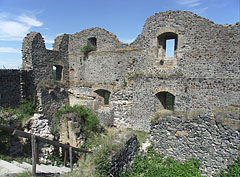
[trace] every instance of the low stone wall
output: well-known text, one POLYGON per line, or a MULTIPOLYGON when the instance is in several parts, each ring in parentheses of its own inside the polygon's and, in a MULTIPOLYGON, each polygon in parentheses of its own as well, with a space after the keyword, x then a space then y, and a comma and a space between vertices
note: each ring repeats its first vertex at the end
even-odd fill
MULTIPOLYGON (((152 124, 151 129, 151 141, 154 146, 156 150, 168 157, 173 157, 177 160, 182 161, 193 158, 198 160, 202 163, 200 169, 204 175, 211 176, 216 173, 221 169, 227 168, 227 165, 237 159, 240 155, 239 147, 240 139, 239 126, 237 131, 232 129, 224 124, 220 117, 209 114, 201 114, 198 116, 194 116, 193 120, 185 119, 181 116, 168 116, 165 118, 160 118, 156 123, 152 124)), ((239 125, 239 116, 237 121, 239 125)))
POLYGON ((128 138, 125 144, 121 150, 115 155, 112 157, 111 164, 111 175, 114 176, 118 176, 122 169, 124 168, 128 168, 131 164, 131 162, 133 162, 134 157, 136 153, 139 149, 139 142, 136 135, 132 135, 132 136, 128 138))

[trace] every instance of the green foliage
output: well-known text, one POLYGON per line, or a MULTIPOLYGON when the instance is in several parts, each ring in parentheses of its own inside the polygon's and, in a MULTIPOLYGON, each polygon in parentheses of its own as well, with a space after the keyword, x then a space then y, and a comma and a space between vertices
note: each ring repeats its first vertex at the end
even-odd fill
POLYGON ((52 165, 61 166, 62 165, 63 167, 64 163, 61 158, 58 157, 52 154, 48 154, 47 157, 48 160, 50 160, 52 165))
POLYGON ((82 47, 81 52, 82 53, 86 55, 87 54, 90 52, 95 50, 95 48, 90 45, 86 45, 82 47))
MULTIPOLYGON (((75 112, 79 115, 78 116, 76 121, 80 123, 82 122, 82 118, 83 119, 85 123, 84 130, 87 138, 90 138, 96 134, 100 133, 102 130, 102 126, 101 128, 100 123, 96 115, 91 112, 92 111, 83 106, 76 105, 72 107, 70 106, 66 106, 66 105, 60 109, 57 113, 56 115, 57 123, 58 123, 63 114, 68 113, 75 112)), ((53 126, 55 129, 57 128, 53 126)))
MULTIPOLYGON (((16 120, 13 120, 16 121, 15 123, 23 123, 21 122, 31 117, 36 111, 36 106, 37 108, 35 96, 34 98, 24 99, 22 99, 19 106, 15 108, 10 108, 2 109, 0 110, 3 114, 3 116, 9 114, 18 116, 16 120)), ((0 125, 5 125, 7 124, 4 119, 0 119, 0 125)), ((11 123, 12 124, 14 122, 11 122, 11 123)), ((9 121, 14 121, 12 120, 11 120, 9 121)))
POLYGON ((169 176, 169 177, 173 176, 182 177, 192 177, 190 176, 200 177, 201 175, 200 170, 199 172, 200 163, 196 160, 191 160, 183 162, 178 162, 171 158, 167 158, 165 159, 151 147, 150 147, 146 155, 137 155, 134 161, 134 163, 132 167, 127 171, 123 171, 121 175, 121 176, 128 177, 144 176, 145 177, 165 177, 169 176))
POLYGON ((36 106, 36 101, 35 96, 31 101, 31 97, 30 100, 24 99, 22 99, 19 107, 19 112, 21 115, 25 115, 29 116, 27 115, 31 116, 35 113, 37 105, 36 106))
POLYGON ((240 175, 240 156, 233 164, 229 165, 228 169, 224 170, 222 170, 220 174, 216 176, 225 177, 239 177, 240 175))
POLYGON ((123 88, 126 88, 127 87, 127 83, 125 79, 124 78, 123 84, 123 88))

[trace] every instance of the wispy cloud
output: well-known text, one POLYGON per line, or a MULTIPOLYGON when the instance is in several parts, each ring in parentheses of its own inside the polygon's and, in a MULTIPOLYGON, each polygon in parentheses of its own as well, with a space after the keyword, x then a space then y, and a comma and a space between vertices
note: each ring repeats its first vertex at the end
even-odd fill
POLYGON ((35 18, 37 17, 31 16, 27 16, 29 15, 22 14, 18 16, 6 13, 0 13, 0 40, 22 40, 25 35, 31 31, 29 30, 33 27, 39 27, 43 25, 44 24, 40 21, 35 18))
POLYGON ((14 48, 8 47, 0 47, 0 53, 21 53, 21 51, 14 48))
POLYGON ((200 0, 181 0, 176 2, 179 4, 182 5, 189 7, 195 7, 201 5, 200 0))
POLYGON ((209 7, 203 7, 205 8, 194 9, 191 11, 197 14, 201 14, 205 12, 208 8, 209 7))

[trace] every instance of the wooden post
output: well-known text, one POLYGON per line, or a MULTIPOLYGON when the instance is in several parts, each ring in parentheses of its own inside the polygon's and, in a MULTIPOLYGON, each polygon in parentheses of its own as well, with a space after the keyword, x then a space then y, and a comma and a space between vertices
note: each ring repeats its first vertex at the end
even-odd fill
POLYGON ((67 166, 67 149, 64 149, 64 166, 67 166))
POLYGON ((88 154, 84 153, 84 161, 86 161, 86 155, 88 154))
POLYGON ((35 176, 36 176, 36 156, 37 158, 36 151, 36 140, 35 135, 31 135, 31 139, 32 151, 32 175, 35 176))
POLYGON ((73 161, 72 156, 72 147, 69 147, 69 151, 70 161, 70 166, 72 172, 73 170, 73 166, 72 159, 73 161))
POLYGON ((36 163, 39 164, 39 142, 36 141, 36 163))

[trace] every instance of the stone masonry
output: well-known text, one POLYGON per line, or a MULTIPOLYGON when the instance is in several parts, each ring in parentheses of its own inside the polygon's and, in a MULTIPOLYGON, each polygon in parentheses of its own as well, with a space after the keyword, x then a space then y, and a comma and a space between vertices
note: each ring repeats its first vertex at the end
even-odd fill
MULTIPOLYGON (((90 28, 74 34, 64 34, 57 37, 53 45, 53 50, 47 50, 41 33, 31 32, 24 38, 22 47, 24 72, 31 73, 27 78, 31 78, 34 88, 31 93, 37 96, 41 112, 50 118, 54 116, 56 110, 64 104, 75 105, 83 105, 93 110, 98 116, 101 122, 107 126, 128 127, 137 130, 152 131, 151 122, 156 115, 168 111, 173 111, 179 113, 191 113, 199 111, 217 112, 222 109, 239 113, 240 103, 240 64, 239 60, 240 52, 240 22, 228 25, 215 24, 207 19, 186 11, 168 11, 155 14, 147 19, 141 34, 129 45, 123 43, 112 33, 100 28, 90 28), (174 40, 173 57, 167 57, 167 40, 174 40), (83 53, 82 48, 91 46, 91 50, 83 53)), ((21 71, 0 71, 0 78, 1 82, 0 89, 0 106, 11 105, 22 97, 19 73, 21 71), (3 98, 2 95, 13 95, 13 91, 16 96, 3 98), (13 76, 16 72, 18 76, 13 76)), ((194 126, 199 124, 205 127, 207 123, 203 122, 195 122, 194 126)), ((235 128, 239 131, 240 123, 235 128)), ((234 121, 229 116, 228 121, 234 121)), ((172 120, 173 126, 177 126, 172 120)), ((238 116, 237 121, 240 121, 238 116)))

